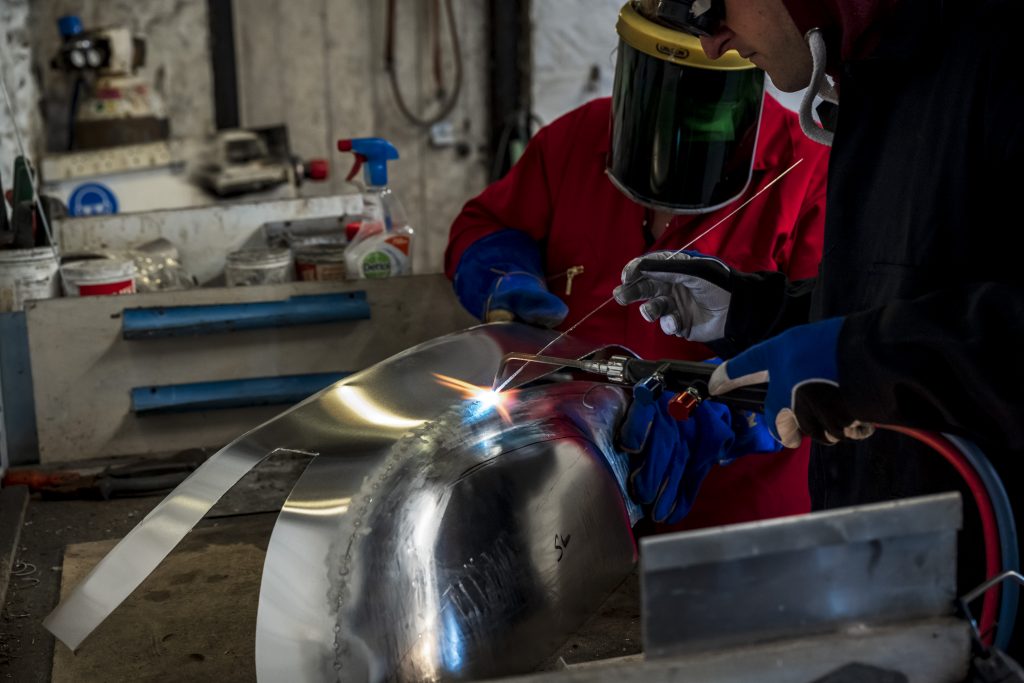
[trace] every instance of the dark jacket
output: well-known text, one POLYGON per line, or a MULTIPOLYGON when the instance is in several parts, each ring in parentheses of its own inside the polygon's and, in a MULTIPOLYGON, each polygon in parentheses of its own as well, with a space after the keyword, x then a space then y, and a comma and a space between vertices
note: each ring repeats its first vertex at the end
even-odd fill
MULTIPOLYGON (((840 387, 856 418, 962 434, 978 443, 1000 471, 1018 514, 1017 528, 1023 530, 1024 488, 1016 472, 1024 452, 1024 275, 1016 249, 1018 200, 1024 193, 1024 84, 1019 67, 1019 30, 1024 24, 1024 4, 1016 0, 977 0, 969 5, 931 0, 903 0, 880 26, 875 48, 865 57, 844 59, 839 72, 840 109, 829 173, 825 247, 816 288, 804 283, 782 283, 778 276, 756 296, 735 299, 763 325, 760 330, 728 330, 735 350, 810 315, 810 320, 847 315, 839 345, 840 387)), ((956 474, 935 455, 902 438, 883 434, 864 442, 814 449, 810 480, 814 506, 827 508, 960 488, 964 492, 966 520, 961 539, 961 586, 980 583, 983 565, 976 511, 956 474)))

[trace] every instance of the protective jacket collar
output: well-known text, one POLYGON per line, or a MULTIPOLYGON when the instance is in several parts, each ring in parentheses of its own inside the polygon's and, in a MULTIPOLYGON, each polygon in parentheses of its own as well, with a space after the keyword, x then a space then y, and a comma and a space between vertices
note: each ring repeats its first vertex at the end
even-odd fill
MULTIPOLYGON (((881 36, 881 28, 894 9, 901 4, 901 0, 783 0, 799 30, 804 34, 815 28, 820 29, 825 37, 830 55, 837 55, 842 62, 870 57, 877 47, 881 36)), ((838 64, 838 60, 828 66, 834 72, 838 64)))

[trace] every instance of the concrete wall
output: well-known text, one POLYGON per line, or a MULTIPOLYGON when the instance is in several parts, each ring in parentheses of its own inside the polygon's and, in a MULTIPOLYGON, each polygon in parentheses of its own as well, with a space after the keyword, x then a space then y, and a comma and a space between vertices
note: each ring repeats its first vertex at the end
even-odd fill
POLYGON ((214 130, 214 115, 210 61, 207 0, 31 0, 31 25, 35 70, 43 96, 41 107, 46 127, 46 149, 50 151, 66 150, 68 105, 71 83, 65 75, 50 68, 49 63, 60 43, 56 21, 64 14, 78 14, 86 28, 114 25, 125 25, 145 36, 147 43, 147 64, 142 72, 165 98, 171 123, 171 134, 176 137, 203 137, 214 130))
MULTIPOLYGON (((361 0, 293 0, 285 4, 272 0, 235 0, 236 44, 241 95, 240 110, 244 125, 254 126, 287 122, 293 147, 299 154, 326 156, 332 163, 332 181, 315 192, 348 192, 353 189, 343 181, 352 159, 335 151, 339 138, 377 136, 392 140, 403 158, 392 165, 391 183, 409 214, 417 235, 414 243, 416 272, 439 272, 449 226, 464 202, 483 188, 486 180, 487 98, 486 4, 477 0, 454 0, 463 53, 464 81, 459 102, 451 117, 459 143, 456 147, 432 148, 429 134, 406 121, 396 107, 384 66, 386 3, 361 0)), ((425 3, 399 2, 400 15, 396 34, 400 81, 407 100, 422 113, 432 111, 426 94, 433 85, 425 3)), ((449 84, 453 73, 447 36, 444 51, 449 84)))
POLYGON ((534 113, 546 124, 559 116, 593 98, 610 95, 614 77, 615 55, 618 39, 615 29, 617 15, 625 0, 533 0, 531 8, 533 60, 532 96, 534 113))
POLYGON ((6 190, 11 187, 14 158, 18 155, 15 133, 15 125, 23 137, 25 146, 32 150, 38 139, 38 118, 34 116, 38 92, 37 84, 32 72, 32 50, 29 38, 29 25, 30 19, 29 0, 0 0, 0 71, 11 97, 16 116, 12 119, 0 94, 0 173, 6 190))
MULTIPOLYGON (((532 89, 533 111, 545 124, 591 99, 611 95, 614 78, 618 38, 615 28, 619 11, 626 0, 532 0, 531 12, 533 57, 532 64, 533 70, 532 89)), ((803 93, 781 93, 768 79, 767 91, 789 109, 797 110, 803 93)))

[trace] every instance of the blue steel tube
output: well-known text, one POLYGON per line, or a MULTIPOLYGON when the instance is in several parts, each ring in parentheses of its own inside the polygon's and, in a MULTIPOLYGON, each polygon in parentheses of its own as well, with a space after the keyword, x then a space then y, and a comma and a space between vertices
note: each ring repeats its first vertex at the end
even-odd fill
POLYGON ((245 330, 370 319, 371 314, 365 291, 292 297, 288 300, 234 304, 221 304, 200 306, 162 307, 126 309, 123 315, 122 329, 123 338, 128 340, 211 334, 245 330))
POLYGON ((133 388, 131 394, 131 410, 138 415, 146 414, 191 412, 215 409, 287 404, 295 404, 346 377, 349 373, 341 372, 233 380, 133 388))

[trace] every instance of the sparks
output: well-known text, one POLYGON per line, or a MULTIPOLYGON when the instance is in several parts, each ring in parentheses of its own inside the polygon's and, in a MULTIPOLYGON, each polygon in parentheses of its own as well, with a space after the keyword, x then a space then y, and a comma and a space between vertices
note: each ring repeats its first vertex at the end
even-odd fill
POLYGON ((489 387, 475 385, 459 379, 439 374, 433 373, 439 384, 462 394, 465 399, 477 403, 481 413, 494 409, 506 423, 511 423, 511 417, 508 409, 511 397, 508 393, 497 391, 489 387))

